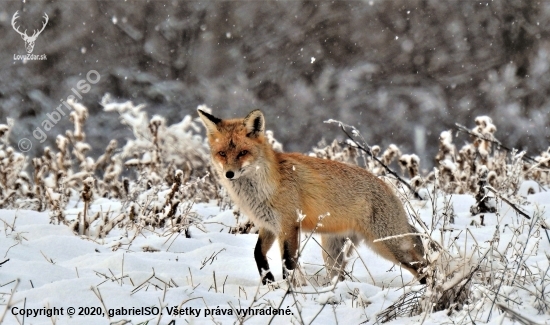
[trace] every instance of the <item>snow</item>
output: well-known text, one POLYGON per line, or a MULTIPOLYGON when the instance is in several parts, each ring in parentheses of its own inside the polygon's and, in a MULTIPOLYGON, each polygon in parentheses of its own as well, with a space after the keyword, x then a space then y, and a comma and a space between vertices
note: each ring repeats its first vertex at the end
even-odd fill
MULTIPOLYGON (((254 258, 254 251, 257 235, 228 233, 236 222, 232 210, 221 211, 215 202, 193 204, 193 209, 202 219, 201 223, 189 229, 190 239, 182 233, 166 235, 161 231, 144 230, 135 237, 116 227, 103 239, 75 235, 66 225, 51 225, 48 213, 23 210, 0 210, 0 262, 10 259, 0 267, 0 318, 10 299, 10 309, 5 312, 2 324, 21 324, 24 316, 17 314, 23 307, 37 313, 44 308, 63 308, 64 314, 60 316, 34 315, 25 316, 25 324, 104 324, 126 320, 132 323, 167 324, 172 320, 177 324, 229 324, 238 323, 244 316, 247 324, 266 324, 275 316, 273 324, 301 323, 330 324, 337 322, 341 324, 376 323, 376 315, 392 304, 404 293, 422 288, 408 272, 379 257, 364 245, 358 246, 358 253, 351 258, 347 270, 352 272, 352 278, 336 284, 322 283, 297 288, 298 293, 285 295, 287 283, 282 280, 279 246, 276 242, 268 254, 271 270, 278 281, 277 286, 261 286, 254 258), (163 312, 158 315, 116 315, 124 308, 133 312, 147 307, 163 312), (88 311, 108 312, 104 315, 66 315, 71 306, 78 312, 80 307, 99 307, 88 311), (283 315, 265 315, 279 307, 283 315), (168 315, 176 308, 182 315, 168 315)), ((525 220, 504 203, 498 201, 498 213, 484 215, 484 226, 472 225, 469 209, 476 200, 470 195, 437 196, 434 201, 411 201, 409 208, 415 211, 428 226, 432 223, 433 208, 440 212, 448 201, 456 215, 452 235, 461 253, 478 258, 473 238, 478 242, 481 253, 490 247, 495 231, 499 232, 498 250, 503 251, 510 245, 526 244, 525 264, 534 272, 550 265, 545 253, 550 251, 550 245, 544 234, 530 234, 526 226, 524 233, 516 237, 509 227, 521 225, 525 220)), ((538 313, 536 306, 539 302, 527 291, 503 285, 499 293, 521 304, 509 303, 508 307, 539 323, 550 324, 550 315, 538 313)), ((314 235, 303 249, 300 264, 305 275, 324 274, 319 237, 314 235)), ((468 323, 466 309, 448 316, 446 311, 393 320, 387 324, 420 323, 425 316, 424 324, 468 323)), ((541 218, 548 219, 550 192, 536 186, 536 194, 527 195, 526 190, 519 191, 526 196, 522 207, 529 216, 538 213, 541 218)), ((480 298, 463 307, 488 319, 490 304, 481 304, 485 295, 492 295, 491 290, 478 283, 471 294, 480 298)), ((98 198, 92 204, 91 211, 122 210, 121 202, 98 198)), ((488 324, 514 324, 495 305, 488 324)), ((75 199, 68 204, 67 215, 77 215, 84 205, 75 199)), ((452 238, 433 231, 432 238, 443 241, 452 238)), ((491 263, 490 268, 503 269, 505 264, 491 263)), ((435 220, 437 230, 443 226, 443 220, 435 220)), ((521 185, 523 189, 536 185, 529 183, 521 185)), ((309 234, 301 234, 302 245, 309 234)))

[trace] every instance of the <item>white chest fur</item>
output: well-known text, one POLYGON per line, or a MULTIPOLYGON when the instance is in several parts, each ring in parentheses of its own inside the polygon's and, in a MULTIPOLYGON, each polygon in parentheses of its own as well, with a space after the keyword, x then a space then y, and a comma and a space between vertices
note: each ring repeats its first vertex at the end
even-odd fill
POLYGON ((280 230, 280 220, 278 212, 274 208, 272 201, 272 196, 274 192, 274 188, 269 182, 267 176, 262 168, 258 168, 249 174, 242 176, 235 180, 222 179, 222 183, 232 199, 255 224, 263 228, 268 229, 277 235, 280 230))

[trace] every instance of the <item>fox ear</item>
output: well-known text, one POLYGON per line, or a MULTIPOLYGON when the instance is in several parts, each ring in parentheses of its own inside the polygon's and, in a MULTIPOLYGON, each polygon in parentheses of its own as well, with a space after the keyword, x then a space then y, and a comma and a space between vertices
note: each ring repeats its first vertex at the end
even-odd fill
POLYGON ((196 109, 206 129, 208 134, 211 134, 217 132, 217 126, 222 120, 200 109, 196 109))
POLYGON ((263 113, 259 110, 254 110, 247 115, 244 120, 244 124, 247 130, 247 136, 252 137, 256 137, 263 133, 265 129, 265 121, 263 113))

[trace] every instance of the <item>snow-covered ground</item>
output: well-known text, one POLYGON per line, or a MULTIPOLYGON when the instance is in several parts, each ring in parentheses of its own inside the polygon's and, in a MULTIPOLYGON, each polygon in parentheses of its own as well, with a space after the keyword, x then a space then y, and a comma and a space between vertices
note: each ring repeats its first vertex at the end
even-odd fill
MULTIPOLYGON (((131 324, 237 324, 243 320, 248 324, 277 324, 301 323, 326 324, 371 324, 376 322, 376 315, 392 304, 405 292, 422 288, 408 272, 384 260, 362 245, 349 263, 348 270, 352 270, 352 278, 338 284, 334 289, 321 283, 296 288, 299 292, 286 294, 287 284, 281 280, 278 287, 260 285, 253 253, 257 235, 229 234, 229 226, 236 224, 232 210, 221 211, 213 201, 208 204, 197 204, 192 208, 203 218, 202 225, 190 227, 190 239, 183 234, 165 234, 146 230, 134 235, 116 227, 104 240, 77 236, 65 225, 52 225, 47 212, 0 210, 0 263, 8 259, 0 268, 0 316, 4 313, 3 324, 125 324, 124 319, 131 324), (120 315, 122 308, 135 313, 148 310, 159 315, 120 315), (64 315, 48 317, 45 313, 55 307, 64 315), (274 308, 285 315, 273 316, 274 308), (22 316, 25 311, 42 314, 22 316), (174 308, 185 314, 175 317, 174 308), (71 306, 76 314, 68 316, 71 306)), ((457 249, 478 255, 491 245, 497 230, 499 234, 498 249, 504 252, 508 245, 525 244, 524 261, 533 273, 548 269, 550 244, 544 231, 529 232, 530 221, 518 215, 505 203, 499 201, 497 214, 484 213, 483 226, 478 217, 470 217, 469 208, 475 201, 471 195, 439 196, 434 203, 439 212, 449 198, 455 213, 455 223, 445 226, 453 228, 453 232, 445 232, 443 246, 456 237, 457 249), (523 233, 514 235, 513 229, 524 229, 523 233)), ((495 296, 474 283, 471 296, 479 298, 448 316, 446 311, 393 320, 389 324, 419 323, 426 317, 423 324, 470 323, 470 316, 485 322, 493 309, 488 324, 513 324, 511 318, 506 316, 483 295, 495 296)), ((539 302, 527 286, 525 290, 502 286, 498 301, 522 315, 542 324, 550 324, 549 310, 541 314, 536 307, 539 302)), ((305 245, 301 262, 304 272, 313 279, 315 274, 325 275, 318 238, 314 235, 305 245)), ((535 211, 550 210, 550 191, 538 192, 528 196, 522 207, 532 217, 535 211)), ((408 211, 417 211, 424 222, 431 226, 434 206, 433 201, 412 201, 408 211)), ((279 251, 276 243, 268 256, 276 278, 282 280, 279 251)), ((120 202, 98 199, 90 208, 95 211, 120 209, 120 202)), ((83 203, 69 202, 67 216, 83 210, 83 203)), ((440 241, 442 220, 431 237, 440 241)), ((548 211, 542 217, 549 219, 548 211)))

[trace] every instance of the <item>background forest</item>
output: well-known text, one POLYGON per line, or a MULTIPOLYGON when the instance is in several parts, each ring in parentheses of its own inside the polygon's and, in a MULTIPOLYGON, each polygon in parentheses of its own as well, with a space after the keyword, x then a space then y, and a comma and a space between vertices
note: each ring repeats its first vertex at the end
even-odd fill
MULTIPOLYGON (((86 74, 90 70, 97 70, 102 77, 81 100, 90 113, 85 132, 95 154, 101 153, 111 138, 121 140, 131 135, 131 131, 121 127, 115 115, 103 113, 99 102, 106 92, 118 101, 131 100, 135 103, 145 103, 148 113, 163 115, 170 125, 193 113, 199 104, 207 104, 220 117, 242 116, 252 109, 262 108, 269 127, 287 151, 307 151, 323 137, 330 141, 343 135, 336 126, 321 124, 330 117, 357 126, 369 143, 384 146, 395 142, 404 153, 413 152, 419 155, 423 167, 431 167, 437 148, 424 143, 436 143, 441 130, 454 128, 454 122, 469 125, 477 115, 489 115, 499 128, 494 136, 508 146, 539 153, 547 148, 549 139, 550 41, 550 2, 511 0, 481 1, 447 0, 361 1, 45 1, 2 1, 0 12, 0 122, 10 117, 18 121, 10 135, 13 144, 23 137, 32 138, 32 132, 86 74), (14 61, 14 54, 26 54, 24 42, 12 27, 12 17, 18 10, 20 30, 41 29, 44 12, 50 17, 47 26, 37 39, 33 54, 47 54, 47 61, 14 61)), ((46 144, 53 145, 56 136, 72 124, 68 118, 63 118, 48 135, 48 142, 39 146, 35 139, 30 154, 38 154, 46 144)))

